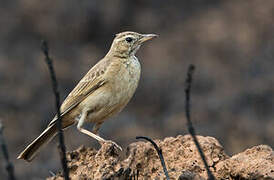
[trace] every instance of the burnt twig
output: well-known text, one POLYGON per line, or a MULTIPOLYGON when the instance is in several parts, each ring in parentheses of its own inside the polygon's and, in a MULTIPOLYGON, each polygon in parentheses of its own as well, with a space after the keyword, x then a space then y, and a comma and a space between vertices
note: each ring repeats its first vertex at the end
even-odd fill
POLYGON ((8 172, 8 176, 9 180, 14 180, 16 179, 14 173, 14 169, 13 165, 9 160, 9 156, 7 148, 4 137, 3 132, 3 130, 4 128, 2 123, 0 119, 0 145, 2 150, 6 165, 5 164, 6 168, 7 172, 8 172))
POLYGON ((195 129, 194 128, 191 121, 190 110, 190 96, 192 79, 192 75, 195 69, 195 66, 191 64, 192 65, 189 65, 187 73, 186 85, 185 92, 186 100, 185 107, 185 111, 187 120, 187 124, 188 130, 191 135, 196 146, 203 161, 206 169, 207 170, 208 178, 210 180, 214 180, 215 178, 210 170, 204 154, 196 137, 195 129))
POLYGON ((57 81, 54 69, 51 58, 49 56, 49 50, 48 45, 46 41, 42 41, 41 48, 45 56, 45 60, 48 66, 50 73, 51 80, 52 84, 53 91, 55 96, 55 102, 57 114, 57 118, 58 118, 57 122, 57 126, 59 138, 59 143, 58 148, 60 148, 60 156, 63 170, 63 174, 65 178, 65 180, 69 180, 69 171, 67 165, 66 152, 66 148, 65 146, 63 133, 61 120, 60 107, 60 98, 59 94, 57 81))
POLYGON ((153 140, 147 137, 141 136, 137 136, 136 139, 144 139, 148 141, 153 145, 157 152, 161 162, 161 164, 163 168, 163 170, 165 174, 167 180, 168 180, 170 179, 168 173, 165 163, 164 158, 162 154, 162 151, 153 140))

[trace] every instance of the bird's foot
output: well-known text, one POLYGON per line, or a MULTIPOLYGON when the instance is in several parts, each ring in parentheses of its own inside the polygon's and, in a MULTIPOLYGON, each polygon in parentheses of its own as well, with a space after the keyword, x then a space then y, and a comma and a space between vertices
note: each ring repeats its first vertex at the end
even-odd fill
POLYGON ((122 147, 118 145, 118 144, 113 141, 109 140, 105 140, 99 143, 102 145, 105 143, 110 143, 117 147, 120 151, 122 151, 122 147))

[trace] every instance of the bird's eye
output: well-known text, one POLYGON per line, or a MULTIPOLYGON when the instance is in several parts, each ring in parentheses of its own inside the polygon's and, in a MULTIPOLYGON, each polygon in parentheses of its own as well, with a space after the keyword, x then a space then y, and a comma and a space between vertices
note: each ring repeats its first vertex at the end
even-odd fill
POLYGON ((125 40, 129 43, 132 42, 133 39, 131 37, 127 37, 125 40))

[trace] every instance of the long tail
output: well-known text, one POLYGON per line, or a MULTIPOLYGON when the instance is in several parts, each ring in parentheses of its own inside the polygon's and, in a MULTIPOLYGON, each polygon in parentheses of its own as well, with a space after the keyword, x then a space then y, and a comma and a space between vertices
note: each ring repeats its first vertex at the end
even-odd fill
POLYGON ((31 144, 26 147, 24 151, 23 150, 17 158, 18 159, 23 159, 29 162, 32 161, 35 156, 41 149, 44 145, 48 144, 57 133, 57 124, 55 123, 53 123, 44 130, 31 144))

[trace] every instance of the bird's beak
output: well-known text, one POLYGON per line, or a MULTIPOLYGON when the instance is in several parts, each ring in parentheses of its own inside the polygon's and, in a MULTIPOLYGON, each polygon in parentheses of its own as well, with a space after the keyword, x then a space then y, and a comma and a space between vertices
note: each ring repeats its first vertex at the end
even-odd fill
POLYGON ((158 37, 158 35, 154 34, 143 34, 139 41, 140 45, 141 44, 146 41, 150 40, 156 37, 158 37))

